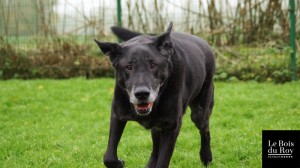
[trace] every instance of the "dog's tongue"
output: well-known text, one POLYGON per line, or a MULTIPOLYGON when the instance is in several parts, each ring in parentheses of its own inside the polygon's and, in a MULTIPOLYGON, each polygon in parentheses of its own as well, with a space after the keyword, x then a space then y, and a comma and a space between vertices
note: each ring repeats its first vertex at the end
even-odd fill
POLYGON ((151 103, 144 103, 137 105, 137 109, 140 110, 147 110, 147 109, 150 104, 151 103))
POLYGON ((151 110, 153 103, 140 103, 142 104, 135 105, 135 107, 138 113, 142 114, 146 114, 147 113, 151 110))

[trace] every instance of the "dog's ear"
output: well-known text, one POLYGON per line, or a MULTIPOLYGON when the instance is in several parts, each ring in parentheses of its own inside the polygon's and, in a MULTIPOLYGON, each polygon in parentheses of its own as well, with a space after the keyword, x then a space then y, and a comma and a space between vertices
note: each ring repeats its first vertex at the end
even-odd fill
POLYGON ((120 27, 115 26, 111 27, 112 32, 118 37, 122 39, 123 41, 127 41, 137 36, 142 35, 141 33, 132 31, 121 27, 120 27))
POLYGON ((166 32, 160 35, 156 36, 155 43, 155 45, 158 50, 162 55, 167 57, 168 59, 172 54, 173 56, 174 51, 173 47, 173 43, 172 43, 170 35, 172 30, 173 24, 171 21, 166 32))
POLYGON ((114 62, 118 56, 120 52, 121 48, 121 46, 120 45, 116 43, 102 42, 99 41, 95 39, 94 40, 100 49, 104 54, 109 56, 112 63, 114 63, 114 62))

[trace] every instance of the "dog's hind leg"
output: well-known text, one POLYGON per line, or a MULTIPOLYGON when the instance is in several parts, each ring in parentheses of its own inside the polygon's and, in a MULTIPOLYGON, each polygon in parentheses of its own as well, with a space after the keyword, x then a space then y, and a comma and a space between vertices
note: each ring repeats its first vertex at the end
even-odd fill
POLYGON ((212 160, 212 154, 210 144, 210 137, 209 122, 209 118, 211 114, 213 108, 214 102, 214 90, 213 81, 209 82, 205 82, 200 93, 196 98, 190 105, 191 109, 191 119, 195 124, 198 129, 199 129, 201 137, 201 141, 200 158, 204 165, 207 166, 212 160))

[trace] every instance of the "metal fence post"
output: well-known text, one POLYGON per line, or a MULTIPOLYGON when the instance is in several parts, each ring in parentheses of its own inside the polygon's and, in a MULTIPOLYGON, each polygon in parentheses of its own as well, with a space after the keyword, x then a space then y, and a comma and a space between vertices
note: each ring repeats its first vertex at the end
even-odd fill
MULTIPOLYGON (((122 27, 122 11, 121 4, 121 0, 117 0, 117 23, 118 21, 117 25, 121 27, 122 27)), ((123 41, 119 38, 118 37, 118 42, 120 43, 123 41)))
POLYGON ((291 53, 291 66, 292 76, 292 80, 297 80, 297 73, 296 56, 296 45, 295 38, 296 40, 295 25, 295 0, 289 0, 290 10, 290 39, 291 53))

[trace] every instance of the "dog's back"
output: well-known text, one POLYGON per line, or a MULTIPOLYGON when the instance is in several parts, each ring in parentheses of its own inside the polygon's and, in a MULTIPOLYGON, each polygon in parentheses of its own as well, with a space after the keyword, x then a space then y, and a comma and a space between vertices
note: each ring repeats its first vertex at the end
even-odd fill
POLYGON ((185 73, 185 80, 186 94, 192 94, 191 96, 187 96, 188 98, 187 100, 189 104, 200 92, 203 85, 205 81, 211 82, 214 74, 215 68, 215 62, 213 53, 211 48, 206 41, 196 36, 184 33, 172 32, 171 34, 171 38, 178 56, 179 60, 184 66, 183 68, 185 73))

